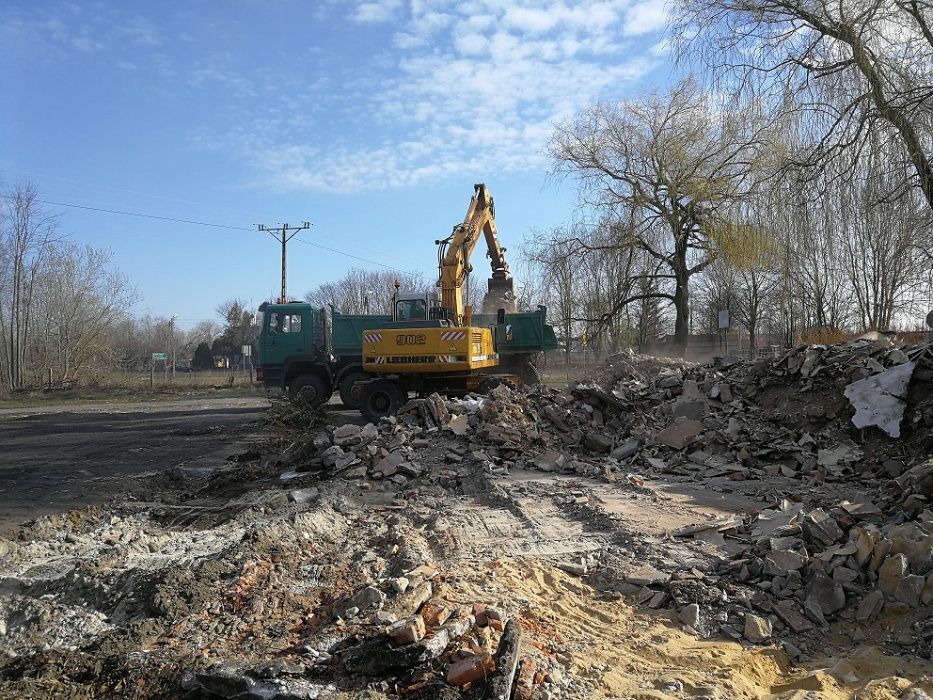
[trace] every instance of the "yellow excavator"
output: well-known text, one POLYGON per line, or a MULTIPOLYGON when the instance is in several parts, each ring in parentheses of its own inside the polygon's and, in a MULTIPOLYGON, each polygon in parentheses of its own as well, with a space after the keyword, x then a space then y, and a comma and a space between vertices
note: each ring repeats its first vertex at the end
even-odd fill
POLYGON ((514 283, 504 257, 505 249, 499 243, 495 220, 494 201, 484 183, 474 184, 474 194, 463 222, 455 226, 449 237, 437 241, 438 255, 440 299, 434 294, 399 294, 397 283, 393 309, 393 321, 373 330, 365 330, 362 335, 363 371, 380 377, 364 384, 360 389, 360 409, 373 422, 384 416, 394 414, 412 391, 424 396, 435 391, 446 394, 462 394, 505 379, 520 384, 519 376, 492 372, 499 364, 496 329, 504 323, 506 309, 515 310, 514 283), (464 291, 471 271, 470 258, 481 237, 485 239, 492 270, 484 303, 485 311, 494 306, 498 325, 482 327, 472 325, 473 308, 464 304, 464 291))

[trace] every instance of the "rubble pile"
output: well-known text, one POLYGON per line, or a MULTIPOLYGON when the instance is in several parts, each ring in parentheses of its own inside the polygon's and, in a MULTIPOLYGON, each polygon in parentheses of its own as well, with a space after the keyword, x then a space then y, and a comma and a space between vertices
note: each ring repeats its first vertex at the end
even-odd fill
MULTIPOLYGON (((526 393, 499 386, 487 397, 464 402, 448 401, 445 407, 459 431, 493 448, 494 461, 501 466, 535 467, 542 470, 598 474, 607 468, 699 478, 764 479, 776 475, 812 481, 845 480, 855 477, 896 477, 933 446, 933 345, 899 349, 882 337, 829 346, 807 346, 793 349, 776 361, 746 362, 732 356, 710 366, 613 357, 610 367, 615 371, 601 373, 603 385, 592 382, 575 383, 562 391, 539 386, 526 393), (651 377, 638 364, 660 370, 651 377), (902 429, 910 439, 890 441, 884 437, 900 438, 902 429)), ((434 419, 435 425, 444 423, 443 416, 434 419)))
MULTIPOLYGON (((654 608, 674 605, 694 631, 762 643, 778 631, 801 633, 823 630, 838 616, 864 625, 875 621, 884 609, 909 613, 933 601, 933 345, 897 348, 881 335, 842 344, 794 348, 775 361, 746 362, 734 357, 706 366, 623 356, 613 359, 599 374, 607 389, 594 382, 574 383, 562 391, 540 386, 522 393, 500 385, 487 396, 449 401, 425 423, 422 413, 437 400, 410 404, 398 419, 415 425, 448 426, 473 441, 469 452, 494 476, 525 469, 626 480, 628 485, 641 486, 651 477, 706 482, 716 491, 728 491, 740 482, 764 482, 770 494, 781 494, 778 507, 721 522, 701 523, 676 534, 731 547, 731 558, 707 557, 708 571, 683 567, 645 577, 641 570, 624 576, 634 600, 654 608), (819 487, 832 483, 863 488, 851 502, 819 487), (812 490, 801 492, 794 482, 803 482, 812 490)), ((902 637, 919 654, 930 655, 933 621, 921 612, 914 628, 902 637)), ((569 500, 588 501, 582 493, 569 500)))
MULTIPOLYGON (((829 642, 837 649, 861 643, 908 658, 931 659, 933 639, 933 346, 895 347, 882 336, 837 345, 800 347, 770 362, 725 358, 709 366, 627 355, 612 358, 591 377, 562 389, 499 385, 480 395, 415 398, 377 425, 315 420, 259 448, 251 447, 220 471, 151 503, 128 501, 38 520, 0 547, 0 690, 16 697, 371 698, 548 700, 599 697, 733 697, 734 676, 709 660, 775 643, 790 660, 816 657, 829 642), (659 645, 672 629, 690 641, 684 660, 722 639, 739 641, 698 660, 689 675, 675 676, 659 645), (691 519, 705 504, 671 504, 671 488, 700 487, 720 514, 719 496, 737 497, 731 516, 691 519), (662 628, 631 618, 630 604, 660 612, 662 628), (655 523, 667 509, 678 511, 678 526, 665 529, 655 523)), ((771 658, 772 675, 742 691, 747 698, 775 688, 797 672, 771 658)), ((835 661, 831 676, 848 697, 863 687, 851 667, 835 661)), ((908 681, 898 678, 871 697, 896 697, 908 681)))
MULTIPOLYGON (((853 640, 864 641, 872 634, 868 628, 884 611, 912 623, 901 626, 901 635, 891 641, 924 657, 930 657, 933 623, 929 610, 917 610, 933 603, 933 513, 926 511, 915 521, 885 515, 871 502, 852 503, 845 501, 826 511, 785 500, 776 508, 765 510, 741 522, 709 523, 674 532, 674 537, 690 537, 713 543, 728 538, 741 544, 733 557, 719 561, 707 571, 679 570, 637 593, 643 601, 658 595, 657 590, 664 590, 672 604, 680 610, 681 621, 699 635, 717 634, 761 644, 782 633, 799 634, 826 630, 835 618, 855 624, 853 640)), ((933 460, 917 466, 917 473, 933 472, 933 460)))

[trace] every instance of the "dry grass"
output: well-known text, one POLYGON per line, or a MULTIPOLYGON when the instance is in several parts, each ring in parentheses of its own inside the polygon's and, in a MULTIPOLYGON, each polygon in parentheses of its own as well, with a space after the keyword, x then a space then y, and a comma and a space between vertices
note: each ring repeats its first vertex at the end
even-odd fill
POLYGON ((149 372, 115 372, 99 373, 91 378, 80 379, 67 385, 37 386, 13 393, 0 393, 0 404, 14 406, 26 403, 65 402, 121 399, 126 400, 141 400, 209 395, 228 397, 266 393, 261 384, 250 381, 250 374, 242 371, 234 372, 227 370, 208 370, 198 372, 169 374, 159 372, 150 377, 149 372))

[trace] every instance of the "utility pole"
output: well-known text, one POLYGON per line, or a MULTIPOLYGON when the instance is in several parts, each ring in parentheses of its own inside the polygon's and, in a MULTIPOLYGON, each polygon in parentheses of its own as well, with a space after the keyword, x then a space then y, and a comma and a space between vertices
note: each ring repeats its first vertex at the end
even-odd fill
POLYGON ((172 363, 171 380, 175 381, 176 352, 175 329, 175 321, 178 317, 177 315, 173 315, 170 320, 171 361, 172 363))
POLYGON ((309 229, 311 224, 305 220, 302 225, 293 227, 286 223, 277 228, 271 228, 261 224, 258 225, 258 231, 270 233, 275 239, 281 243, 281 295, 278 303, 287 303, 287 296, 286 273, 287 268, 286 257, 286 244, 290 240, 300 231, 309 229))

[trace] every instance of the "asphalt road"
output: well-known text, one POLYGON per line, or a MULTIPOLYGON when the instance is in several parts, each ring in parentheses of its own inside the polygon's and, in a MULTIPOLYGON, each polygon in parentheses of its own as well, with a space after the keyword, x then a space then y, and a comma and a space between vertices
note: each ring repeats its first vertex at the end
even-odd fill
POLYGON ((234 451, 237 438, 246 436, 256 425, 268 402, 262 398, 167 401, 144 404, 95 404, 1 410, 0 415, 0 534, 9 535, 16 525, 33 518, 107 500, 121 490, 121 483, 129 477, 179 466, 194 469, 207 468, 220 463, 234 451))

